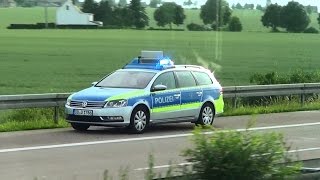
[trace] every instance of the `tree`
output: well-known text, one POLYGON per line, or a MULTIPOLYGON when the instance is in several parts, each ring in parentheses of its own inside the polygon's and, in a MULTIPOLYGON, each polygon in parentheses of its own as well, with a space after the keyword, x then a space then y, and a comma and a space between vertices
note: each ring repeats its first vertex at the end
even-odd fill
MULTIPOLYGON (((107 0, 110 6, 112 7, 116 6, 116 4, 115 0, 107 0)), ((101 1, 100 0, 100 2, 101 2, 101 1)))
POLYGON ((127 5, 127 1, 125 0, 119 0, 118 6, 119 5, 121 7, 125 7, 127 5))
POLYGON ((267 27, 271 27, 273 32, 279 31, 277 29, 277 27, 281 26, 281 20, 280 16, 282 7, 280 5, 276 4, 272 4, 267 7, 265 12, 261 19, 262 24, 267 27))
POLYGON ((130 18, 132 18, 132 25, 139 29, 143 28, 149 24, 149 19, 146 13, 145 9, 146 8, 141 5, 141 1, 139 0, 131 0, 131 1, 128 8, 129 8, 131 14, 130 18))
POLYGON ((236 4, 236 9, 243 9, 242 5, 239 3, 236 4))
POLYGON ((193 4, 192 0, 189 0, 182 3, 184 4, 182 5, 187 6, 191 6, 193 4))
POLYGON ((319 26, 320 24, 320 12, 319 15, 317 19, 318 21, 319 26))
MULTIPOLYGON (((18 6, 20 6, 24 4, 25 0, 15 0, 15 2, 16 2, 18 6)), ((1 2, 1 1, 0 0, 0 2, 1 2)))
POLYGON ((183 24, 184 20, 186 17, 184 13, 184 11, 182 7, 173 2, 167 2, 160 6, 154 13, 154 18, 157 22, 157 25, 160 26, 164 27, 165 25, 169 25, 170 27, 171 30, 172 28, 172 23, 178 25, 183 24))
POLYGON ((303 5, 302 5, 297 2, 292 1, 282 8, 280 16, 281 16, 281 26, 287 30, 289 32, 303 32, 308 26, 310 22, 310 19, 303 5))
POLYGON ((131 10, 129 8, 125 7, 114 7, 114 9, 112 13, 112 25, 114 25, 120 27, 128 27, 132 26, 132 19, 127 17, 131 17, 131 10))
POLYGON ((93 15, 96 10, 98 6, 98 4, 93 0, 85 0, 82 6, 82 11, 86 13, 93 13, 93 15))
POLYGON ((77 0, 72 0, 72 2, 75 6, 76 5, 80 2, 77 0))
POLYGON ((157 8, 159 3, 160 4, 161 4, 161 0, 151 0, 149 6, 152 8, 157 8))
POLYGON ((94 14, 95 14, 94 19, 97 21, 102 21, 104 25, 111 25, 112 21, 112 9, 110 5, 110 2, 108 1, 100 1, 99 5, 96 10, 94 14))
POLYGON ((217 27, 222 27, 220 26, 225 25, 229 22, 232 11, 231 10, 229 7, 228 3, 224 0, 207 0, 205 4, 202 6, 201 7, 200 18, 203 20, 204 24, 211 24, 215 23, 217 27))
POLYGON ((313 6, 309 5, 305 7, 306 11, 308 14, 312 14, 312 7, 313 6))
POLYGON ((247 4, 247 2, 244 6, 244 9, 250 9, 250 10, 254 9, 254 4, 247 4))
POLYGON ((231 18, 229 24, 229 30, 234 32, 238 32, 242 31, 242 26, 241 22, 239 18, 235 16, 234 16, 232 17, 231 18))
POLYGON ((256 7, 257 10, 264 11, 264 9, 259 3, 256 7))

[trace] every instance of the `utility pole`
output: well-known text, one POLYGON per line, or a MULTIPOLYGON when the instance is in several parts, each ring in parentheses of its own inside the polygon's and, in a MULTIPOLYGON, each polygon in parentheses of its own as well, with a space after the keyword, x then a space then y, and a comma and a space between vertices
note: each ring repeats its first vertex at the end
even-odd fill
POLYGON ((47 30, 48 26, 48 0, 45 0, 44 2, 44 6, 45 20, 45 27, 47 30))

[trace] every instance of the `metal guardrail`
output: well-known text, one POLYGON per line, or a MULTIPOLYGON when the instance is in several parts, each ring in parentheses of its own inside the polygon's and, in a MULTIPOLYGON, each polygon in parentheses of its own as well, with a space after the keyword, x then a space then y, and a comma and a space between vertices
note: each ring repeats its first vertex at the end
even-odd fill
MULTIPOLYGON (((302 106, 305 100, 305 95, 310 94, 316 93, 320 93, 320 83, 305 83, 303 84, 291 84, 269 85, 264 85, 242 86, 229 86, 223 88, 224 96, 226 98, 230 98, 234 99, 234 107, 236 107, 237 98, 246 97, 276 96, 279 95, 300 95, 302 106)), ((10 95, 0 95, 0 110, 12 109, 33 108, 37 108, 54 107, 54 121, 57 122, 58 120, 58 108, 64 105, 68 96, 71 94, 69 93, 52 93, 48 94, 32 94, 10 95)))

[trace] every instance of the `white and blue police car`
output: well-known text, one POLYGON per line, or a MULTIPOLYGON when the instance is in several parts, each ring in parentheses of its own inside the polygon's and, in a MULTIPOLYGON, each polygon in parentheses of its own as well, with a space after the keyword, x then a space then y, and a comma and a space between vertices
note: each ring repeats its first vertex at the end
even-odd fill
POLYGON ((91 126, 111 126, 115 127, 124 126, 129 127, 135 133, 142 133, 150 123, 190 122, 203 125, 212 125, 215 115, 223 112, 224 104, 223 100, 222 87, 216 79, 211 71, 200 66, 188 65, 176 65, 168 58, 164 57, 162 51, 142 51, 140 56, 134 59, 122 69, 117 70, 103 78, 98 82, 93 83, 91 87, 75 93, 68 97, 65 107, 66 117, 67 120, 75 130, 81 131, 85 131, 91 126))

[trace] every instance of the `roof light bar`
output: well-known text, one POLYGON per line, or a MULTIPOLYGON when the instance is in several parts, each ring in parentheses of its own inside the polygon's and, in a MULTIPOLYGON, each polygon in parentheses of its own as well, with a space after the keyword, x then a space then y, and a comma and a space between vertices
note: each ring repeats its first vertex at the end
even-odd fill
POLYGON ((147 69, 162 70, 175 67, 173 62, 170 58, 164 57, 163 52, 164 51, 141 51, 141 56, 132 60, 131 62, 124 67, 124 69, 147 69))

